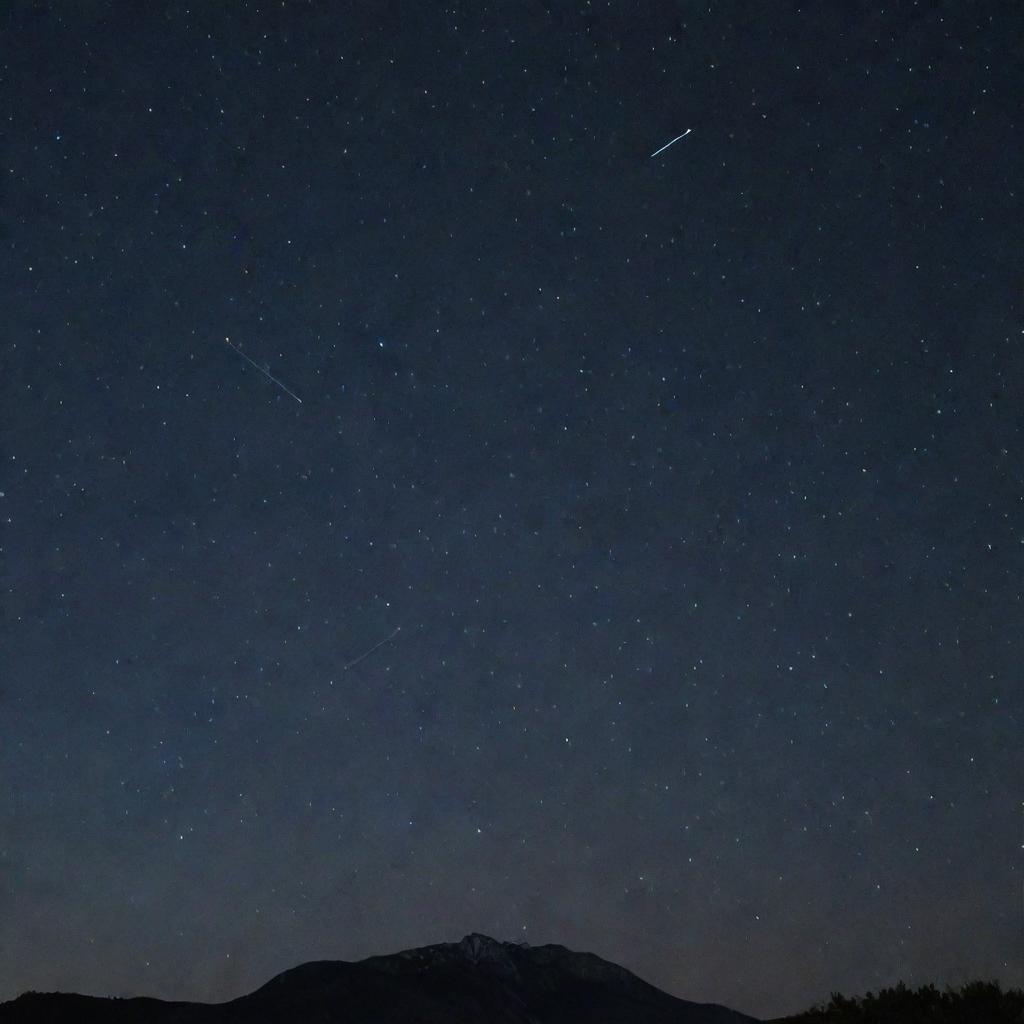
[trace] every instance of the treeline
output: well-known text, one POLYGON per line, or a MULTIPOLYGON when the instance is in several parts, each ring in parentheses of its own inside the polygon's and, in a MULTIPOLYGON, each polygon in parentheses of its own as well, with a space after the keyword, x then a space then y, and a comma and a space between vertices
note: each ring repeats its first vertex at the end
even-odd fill
POLYGON ((858 997, 847 997, 834 992, 828 1003, 819 1005, 806 1012, 786 1019, 793 1024, 1024 1024, 1024 992, 1018 989, 1002 990, 998 982, 973 981, 955 989, 948 987, 942 992, 933 985, 910 989, 903 983, 858 997))

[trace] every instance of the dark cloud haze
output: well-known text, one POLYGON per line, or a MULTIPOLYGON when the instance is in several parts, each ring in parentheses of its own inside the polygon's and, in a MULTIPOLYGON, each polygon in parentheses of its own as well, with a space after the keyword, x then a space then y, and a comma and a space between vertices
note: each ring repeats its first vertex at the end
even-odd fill
POLYGON ((11 4, 4 10, 2 188, 4 667, 0 684, 0 999, 34 988, 221 1001, 307 959, 351 959, 480 933, 594 951, 685 999, 714 1000, 760 1016, 795 1011, 832 992, 983 977, 1024 985, 1022 886, 1024 475, 1022 460, 1021 6, 1009 3, 537 3, 11 4))

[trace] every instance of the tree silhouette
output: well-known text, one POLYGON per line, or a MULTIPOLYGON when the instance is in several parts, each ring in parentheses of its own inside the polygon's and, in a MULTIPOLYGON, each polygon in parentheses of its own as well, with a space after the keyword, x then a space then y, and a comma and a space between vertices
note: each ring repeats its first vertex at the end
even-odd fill
POLYGON ((1002 990, 998 982, 978 980, 964 984, 958 990, 948 986, 943 992, 931 984, 914 989, 908 988, 901 980, 896 986, 879 990, 877 994, 870 991, 859 997, 848 997, 836 992, 832 993, 827 1004, 818 1005, 803 1013, 785 1019, 793 1024, 1024 1024, 1024 992, 1018 989, 1002 990))

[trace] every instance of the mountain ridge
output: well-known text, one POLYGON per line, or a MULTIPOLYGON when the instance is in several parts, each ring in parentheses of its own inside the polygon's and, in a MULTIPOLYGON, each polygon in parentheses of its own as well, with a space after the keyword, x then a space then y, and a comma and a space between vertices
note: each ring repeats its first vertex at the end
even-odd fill
POLYGON ((757 1019, 717 1004, 690 1002, 671 995, 642 980, 627 969, 588 952, 578 952, 556 944, 535 946, 501 941, 472 932, 458 942, 441 943, 353 961, 331 960, 311 961, 283 971, 246 995, 221 1003, 172 1002, 144 997, 118 999, 63 993, 27 993, 0 1005, 0 1024, 180 1024, 293 1024, 297 1020, 328 1024, 551 1024, 756 1024, 757 1019))

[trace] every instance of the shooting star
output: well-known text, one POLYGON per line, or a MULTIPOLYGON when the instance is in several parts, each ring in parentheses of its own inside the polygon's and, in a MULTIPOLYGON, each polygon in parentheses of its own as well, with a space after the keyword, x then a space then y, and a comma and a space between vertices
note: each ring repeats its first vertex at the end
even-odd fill
POLYGON ((238 354, 248 362, 255 368, 301 404, 303 401, 282 382, 256 363, 225 336, 225 342, 238 354))
POLYGON ((692 129, 688 128, 685 132, 675 138, 651 154, 652 158, 663 152, 672 145, 690 133, 692 129))
POLYGON ((391 634, 380 641, 364 653, 343 666, 342 671, 346 671, 354 666, 363 660, 382 646, 390 641, 397 635, 401 628, 400 624, 391 634))

